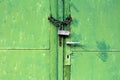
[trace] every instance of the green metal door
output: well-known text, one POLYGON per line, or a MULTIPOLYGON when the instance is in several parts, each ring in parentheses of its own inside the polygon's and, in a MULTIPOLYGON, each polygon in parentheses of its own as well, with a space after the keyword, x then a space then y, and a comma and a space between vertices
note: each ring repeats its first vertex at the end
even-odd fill
MULTIPOLYGON (((57 52, 56 47, 57 43, 56 45, 51 45, 49 44, 54 44, 54 41, 57 42, 56 39, 57 39, 55 35, 52 35, 56 33, 56 30, 51 27, 47 19, 50 13, 49 5, 49 1, 47 0, 43 1, 45 0, 0 0, 0 80, 55 80, 57 79, 56 52, 57 52)), ((54 11, 56 10, 53 6, 57 5, 56 4, 55 0, 51 0, 52 6, 54 11)), ((57 13, 53 12, 53 16, 56 16, 56 14, 57 13)))
POLYGON ((120 11, 120 0, 103 0, 105 1, 97 0, 52 0, 48 1, 36 0, 0 0, 0 80, 119 80, 120 78, 120 61, 119 63, 120 57, 120 47, 119 43, 120 39, 119 34, 120 26, 119 28, 120 19, 120 15, 119 17, 120 11), (71 34, 67 37, 61 37, 57 35, 57 27, 50 25, 47 19, 50 14, 56 19, 63 20, 71 13, 73 20, 70 27, 62 26, 63 30, 70 30, 71 34), (67 45, 66 42, 80 42, 80 44, 74 45, 67 45))
POLYGON ((71 28, 70 32, 71 32, 70 36, 65 39, 64 56, 64 74, 65 80, 120 80, 120 44, 119 46, 120 40, 119 32, 120 30, 120 1, 118 0, 70 0, 64 0, 66 1, 65 12, 65 16, 68 16, 69 10, 70 9, 73 20, 70 27, 71 28), (66 42, 80 42, 80 44, 76 44, 66 45, 66 42), (70 1, 70 7, 68 5, 70 1), (68 57, 65 56, 68 55, 68 57))

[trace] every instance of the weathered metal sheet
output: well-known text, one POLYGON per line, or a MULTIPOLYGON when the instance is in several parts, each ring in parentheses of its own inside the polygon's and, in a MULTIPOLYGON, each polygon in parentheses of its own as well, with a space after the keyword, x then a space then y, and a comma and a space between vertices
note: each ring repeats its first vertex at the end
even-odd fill
POLYGON ((16 49, 21 48, 25 49, 26 48, 43 49, 49 49, 49 32, 50 27, 49 23, 47 19, 49 15, 49 1, 37 0, 0 0, 0 47, 1 49, 6 48, 11 48, 9 49, 18 48, 16 49), (47 23, 49 24, 46 24, 47 23))
POLYGON ((45 0, 0 0, 0 80, 57 80, 57 44, 55 44, 55 42, 57 43, 57 30, 54 26, 50 25, 47 19, 50 14, 50 5, 48 4, 51 4, 51 12, 54 18, 55 16, 56 18, 56 7, 57 1, 55 0, 45 0), (56 36, 55 34, 56 32, 56 36))
POLYGON ((120 44, 119 46, 120 38, 119 34, 120 28, 120 1, 118 0, 65 0, 65 7, 64 16, 66 17, 71 13, 73 21, 72 22, 70 27, 71 29, 71 33, 69 37, 65 39, 65 42, 80 42, 80 44, 78 45, 72 45, 74 44, 69 45, 65 45, 64 50, 64 54, 70 54, 70 66, 66 65, 64 67, 64 80, 120 80, 120 61, 120 44), (68 5, 71 4, 71 6, 68 5), (70 10, 71 12, 68 11, 70 10))
POLYGON ((71 79, 69 80, 120 80, 120 61, 119 63, 120 59, 120 52, 74 52, 71 56, 71 79))
POLYGON ((0 50, 0 80, 50 80, 49 75, 50 77, 49 67, 50 69, 49 56, 50 58, 49 51, 41 50, 39 50, 35 51, 37 50, 0 50))
POLYGON ((71 14, 73 18, 73 21, 71 25, 71 39, 72 41, 76 41, 81 42, 81 46, 73 46, 72 49, 75 50, 94 51, 92 50, 99 51, 103 50, 107 51, 109 50, 114 51, 120 51, 120 44, 119 46, 120 40, 119 32, 120 30, 120 0, 72 0, 71 3, 71 14))

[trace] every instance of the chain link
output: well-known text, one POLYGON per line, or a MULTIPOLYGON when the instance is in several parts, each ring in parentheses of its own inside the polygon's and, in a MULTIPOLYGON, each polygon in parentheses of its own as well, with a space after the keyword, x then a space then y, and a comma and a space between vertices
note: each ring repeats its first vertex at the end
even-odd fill
POLYGON ((48 18, 49 21, 54 25, 58 27, 65 26, 71 25, 69 24, 72 22, 72 18, 70 14, 64 21, 61 21, 57 20, 51 16, 49 17, 48 18))

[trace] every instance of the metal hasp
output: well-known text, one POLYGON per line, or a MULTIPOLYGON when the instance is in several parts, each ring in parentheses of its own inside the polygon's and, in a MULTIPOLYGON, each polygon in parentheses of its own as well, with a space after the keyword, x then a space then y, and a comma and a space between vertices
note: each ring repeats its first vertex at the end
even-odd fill
POLYGON ((79 45, 81 43, 79 42, 66 42, 67 45, 79 45))
POLYGON ((63 31, 64 28, 62 27, 69 27, 70 29, 70 23, 72 22, 72 18, 70 14, 65 20, 61 21, 57 19, 55 19, 54 16, 53 18, 51 14, 49 18, 48 16, 48 20, 55 26, 58 27, 58 31, 59 39, 59 44, 61 47, 62 41, 62 39, 60 38, 67 36, 71 35, 70 34, 70 31, 64 30, 63 31))
POLYGON ((58 30, 58 35, 65 36, 69 36, 70 34, 70 32, 68 31, 62 30, 58 30))

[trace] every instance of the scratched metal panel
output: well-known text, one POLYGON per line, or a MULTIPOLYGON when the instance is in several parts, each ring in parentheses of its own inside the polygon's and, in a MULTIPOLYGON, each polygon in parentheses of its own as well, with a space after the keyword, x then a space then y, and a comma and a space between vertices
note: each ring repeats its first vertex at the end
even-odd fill
POLYGON ((12 49, 15 48, 27 48, 44 49, 48 49, 49 47, 49 28, 50 26, 48 21, 47 18, 49 14, 49 5, 48 1, 40 0, 0 0, 0 47, 1 49, 8 48, 12 49))
POLYGON ((120 80, 120 52, 76 52, 72 54, 71 59, 71 79, 69 80, 120 80))
POLYGON ((104 50, 109 51, 107 50, 117 51, 115 50, 120 51, 120 34, 119 36, 120 30, 120 0, 72 0, 71 3, 71 12, 73 19, 73 21, 71 25, 71 39, 72 41, 76 41, 81 42, 81 46, 73 46, 72 49, 75 50, 82 50, 86 51, 93 50, 97 51, 104 50))
POLYGON ((44 51, 36 50, 38 51, 34 50, 29 51, 31 50, 0 50, 0 80, 50 80, 49 77, 50 76, 49 69, 50 65, 49 64, 49 51, 48 51, 42 50, 44 51))

